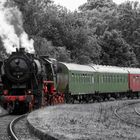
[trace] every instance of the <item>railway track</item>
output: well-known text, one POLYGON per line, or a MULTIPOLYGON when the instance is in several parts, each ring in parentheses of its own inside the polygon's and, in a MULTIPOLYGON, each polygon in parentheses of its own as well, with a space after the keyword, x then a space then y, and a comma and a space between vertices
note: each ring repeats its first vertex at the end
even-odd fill
POLYGON ((121 120, 122 121, 130 125, 133 125, 137 127, 140 127, 140 112, 138 112, 137 108, 134 106, 140 104, 140 101, 136 101, 138 102, 132 102, 127 104, 122 107, 122 106, 115 109, 114 112, 115 116, 121 120))
POLYGON ((135 112, 136 112, 139 117, 140 115, 140 111, 138 111, 138 110, 135 106, 135 112))
POLYGON ((0 115, 0 139, 3 140, 10 140, 11 138, 7 130, 8 126, 11 120, 12 121, 15 117, 16 116, 12 116, 7 114, 4 114, 0 115))
POLYGON ((1 110, 0 117, 0 140, 22 140, 26 139, 33 140, 40 140, 32 134, 30 132, 28 128, 27 119, 26 121, 27 115, 28 114, 20 115, 9 115, 5 110, 4 112, 2 108, 1 110))
POLYGON ((16 135, 16 131, 14 130, 14 126, 17 122, 18 121, 23 117, 26 117, 26 114, 22 115, 18 117, 17 117, 11 121, 9 125, 8 126, 8 131, 11 138, 11 139, 16 140, 18 140, 18 137, 16 135))
POLYGON ((26 139, 33 140, 39 140, 39 138, 38 138, 32 134, 30 133, 26 119, 28 114, 24 114, 24 115, 19 116, 12 121, 11 122, 9 125, 9 128, 8 128, 10 136, 12 140, 22 140, 26 139))
MULTIPOLYGON (((12 140, 10 139, 17 140, 25 140, 23 139, 32 140, 38 140, 40 139, 30 133, 26 119, 27 115, 28 114, 20 115, 22 116, 3 114, 1 115, 0 116, 0 140, 12 140), (8 131, 7 133, 7 129, 8 127, 8 131)), ((136 101, 124 105, 120 107, 116 108, 114 112, 117 117, 123 121, 132 125, 134 125, 138 127, 140 127, 140 113, 136 107, 134 106, 137 104, 139 104, 140 106, 140 101, 136 101), (133 114, 134 121, 133 119, 133 121, 127 116, 129 112, 128 111, 125 115, 121 113, 124 111, 120 112, 121 109, 125 110, 129 108, 129 109, 131 108, 131 115, 133 114), (137 122, 133 122, 135 121, 134 120, 138 120, 137 122)), ((100 110, 102 110, 102 105, 100 102, 100 110)))

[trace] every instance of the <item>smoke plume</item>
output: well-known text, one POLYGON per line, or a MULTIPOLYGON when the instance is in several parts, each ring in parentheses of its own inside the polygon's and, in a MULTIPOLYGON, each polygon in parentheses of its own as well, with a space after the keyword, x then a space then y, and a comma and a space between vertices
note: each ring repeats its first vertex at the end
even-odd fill
POLYGON ((34 53, 34 45, 33 47, 34 42, 31 38, 30 41, 26 32, 25 32, 23 28, 22 15, 18 8, 16 7, 10 6, 12 7, 6 6, 7 1, 5 0, 0 0, 0 36, 3 42, 7 53, 10 53, 16 50, 16 48, 20 48, 20 44, 22 48, 23 46, 27 52, 34 53))

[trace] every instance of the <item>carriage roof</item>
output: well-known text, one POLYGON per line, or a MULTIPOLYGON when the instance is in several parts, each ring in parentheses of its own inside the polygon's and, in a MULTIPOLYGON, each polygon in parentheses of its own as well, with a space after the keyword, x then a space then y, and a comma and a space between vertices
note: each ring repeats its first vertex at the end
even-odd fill
POLYGON ((97 72, 110 73, 122 73, 126 74, 129 72, 127 70, 121 67, 113 66, 97 65, 91 64, 90 66, 94 68, 97 72))
POLYGON ((65 65, 66 68, 71 71, 83 71, 92 72, 107 73, 118 73, 122 74, 120 73, 126 74, 130 73, 131 74, 140 74, 140 68, 136 68, 122 67, 113 66, 99 65, 93 64, 87 65, 83 65, 71 63, 67 63, 59 62, 64 65, 65 65))
POLYGON ((140 74, 140 68, 123 68, 125 69, 131 74, 140 74))
POLYGON ((83 65, 71 63, 62 63, 62 62, 60 63, 66 66, 68 70, 73 71, 80 71, 83 72, 81 71, 91 72, 95 72, 95 71, 92 67, 87 65, 83 65))

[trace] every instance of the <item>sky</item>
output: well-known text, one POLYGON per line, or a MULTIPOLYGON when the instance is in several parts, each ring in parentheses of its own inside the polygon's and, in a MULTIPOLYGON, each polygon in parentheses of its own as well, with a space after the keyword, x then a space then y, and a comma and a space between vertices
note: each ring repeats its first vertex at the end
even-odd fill
MULTIPOLYGON (((57 4, 67 7, 65 8, 72 10, 70 11, 74 11, 76 9, 77 10, 79 6, 88 1, 86 0, 53 0, 55 4, 57 4)), ((116 3, 119 4, 126 1, 127 0, 112 0, 116 3)), ((136 0, 139 1, 140 3, 140 0, 136 0)))

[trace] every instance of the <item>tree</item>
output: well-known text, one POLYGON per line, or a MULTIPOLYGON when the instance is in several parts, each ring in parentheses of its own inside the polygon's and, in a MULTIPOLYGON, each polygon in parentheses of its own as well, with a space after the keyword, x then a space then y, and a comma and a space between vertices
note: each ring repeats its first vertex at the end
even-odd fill
POLYGON ((96 9, 98 9, 107 8, 111 10, 117 5, 111 0, 88 0, 87 3, 86 3, 79 7, 79 10, 84 11, 96 9))
POLYGON ((140 62, 140 53, 139 55, 140 47, 140 40, 139 36, 140 32, 140 7, 138 2, 133 2, 127 1, 129 2, 126 2, 118 6, 118 10, 119 14, 118 22, 116 22, 116 27, 117 29, 122 31, 122 35, 125 40, 131 45, 134 50, 134 51, 139 62, 140 62))
POLYGON ((112 32, 106 31, 101 39, 101 44, 100 44, 102 47, 102 54, 101 58, 102 60, 102 64, 111 65, 121 66, 134 67, 138 66, 138 63, 135 55, 133 51, 133 48, 122 38, 121 33, 115 30, 110 31, 112 32))
POLYGON ((41 2, 38 0, 34 1, 34 0, 25 1, 24 3, 16 0, 23 14, 24 24, 23 24, 26 31, 31 37, 35 38, 35 46, 36 52, 41 53, 45 53, 58 59, 69 61, 70 60, 74 62, 81 63, 90 63, 114 65, 127 66, 138 66, 137 58, 140 60, 140 55, 138 52, 140 49, 140 31, 139 27, 140 21, 140 9, 137 3, 125 3, 118 6, 111 0, 89 0, 83 5, 79 7, 80 12, 70 12, 65 8, 61 6, 55 5, 49 0, 42 0, 41 2))

